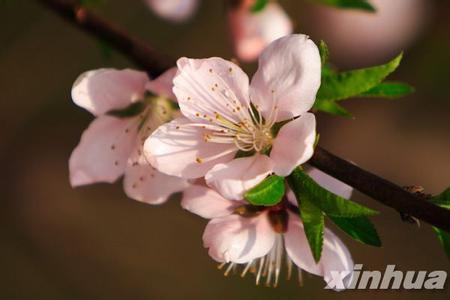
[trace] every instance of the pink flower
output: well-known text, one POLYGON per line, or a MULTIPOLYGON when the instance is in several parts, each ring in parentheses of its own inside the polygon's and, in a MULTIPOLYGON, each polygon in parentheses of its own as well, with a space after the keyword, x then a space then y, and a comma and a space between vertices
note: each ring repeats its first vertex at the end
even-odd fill
POLYGON ((228 18, 231 32, 233 39, 236 54, 238 58, 244 61, 252 61, 258 58, 263 49, 273 41, 279 38, 292 33, 293 29, 292 23, 287 14, 279 4, 275 2, 269 2, 262 11, 256 12, 252 12, 250 9, 254 1, 244 1, 242 5, 236 8, 230 10, 228 18))
MULTIPOLYGON (((293 263, 298 267, 300 281, 301 279, 301 270, 324 277, 325 282, 329 282, 332 278, 331 271, 347 271, 351 274, 353 267, 353 262, 347 247, 329 230, 325 228, 324 237, 324 242, 321 260, 316 264, 313 257, 298 213, 297 202, 293 193, 289 193, 280 204, 270 207, 259 207, 250 205, 243 201, 231 201, 224 198, 213 190, 203 186, 195 185, 188 188, 184 193, 182 204, 184 208, 204 218, 211 219, 207 225, 203 237, 204 246, 209 249, 209 255, 218 262, 222 263, 222 267, 229 263, 225 273, 226 275, 240 264, 244 264, 242 273, 242 277, 249 271, 255 273, 257 285, 264 276, 266 285, 277 286, 282 266, 286 262, 288 277, 292 272, 293 263)), ((312 177, 320 183, 325 178, 324 188, 331 183, 341 191, 347 194, 351 193, 351 188, 315 169, 312 177)))
POLYGON ((191 17, 195 12, 198 6, 200 0, 146 0, 147 5, 158 15, 163 18, 173 22, 181 22, 185 21, 191 17))
POLYGON ((129 70, 100 69, 84 73, 75 82, 72 91, 73 101, 93 114, 96 118, 82 135, 80 142, 73 152, 69 160, 70 180, 72 187, 99 182, 114 182, 124 174, 124 188, 127 195, 135 200, 156 204, 164 202, 172 193, 180 191, 189 185, 185 180, 160 173, 151 166, 143 155, 142 146, 143 142, 153 130, 165 122, 171 120, 173 116, 171 104, 167 97, 174 98, 171 89, 175 69, 170 70, 155 80, 151 82, 145 73, 129 70), (132 104, 139 105, 140 109, 135 115, 126 117, 117 117, 118 112, 130 109, 132 104))
POLYGON ((319 53, 315 44, 304 35, 290 35, 277 40, 266 48, 259 59, 259 67, 250 84, 247 75, 236 65, 220 58, 196 59, 182 58, 178 60, 178 73, 174 80, 174 92, 177 97, 181 112, 184 116, 161 126, 147 140, 144 146, 145 154, 152 158, 152 165, 163 173, 184 178, 199 178, 204 176, 209 186, 214 186, 226 199, 242 199, 244 192, 257 184, 269 174, 273 172, 281 176, 288 176, 295 167, 305 162, 312 156, 316 125, 314 115, 307 112, 313 105, 317 91, 320 85, 321 65, 319 53), (276 124, 282 126, 277 135, 275 133, 276 124), (236 158, 237 154, 244 157, 236 158))

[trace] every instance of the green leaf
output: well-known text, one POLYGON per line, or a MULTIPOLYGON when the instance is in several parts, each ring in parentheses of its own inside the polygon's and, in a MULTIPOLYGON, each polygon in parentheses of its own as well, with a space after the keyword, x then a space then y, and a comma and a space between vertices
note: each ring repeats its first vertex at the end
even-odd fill
POLYGON ((252 7, 250 8, 251 12, 256 13, 261 11, 265 8, 269 1, 270 0, 256 0, 252 7))
POLYGON ((107 113, 109 115, 114 116, 120 118, 127 118, 135 116, 139 114, 145 110, 146 104, 144 101, 138 101, 131 104, 125 108, 123 109, 112 110, 107 113))
POLYGON ((392 98, 396 98, 404 96, 410 94, 414 92, 414 88, 409 85, 404 83, 388 82, 382 82, 369 90, 359 95, 366 97, 371 97, 392 98))
POLYGON ((450 209, 450 188, 447 188, 444 192, 439 195, 435 196, 431 199, 431 202, 442 207, 447 208, 445 209, 450 209))
POLYGON ((317 97, 315 105, 321 105, 320 101, 336 101, 345 99, 359 95, 375 87, 380 83, 398 67, 402 58, 402 54, 401 54, 386 64, 378 66, 344 72, 332 73, 322 77, 322 82, 317 97))
MULTIPOLYGON (((305 197, 302 193, 301 203, 299 203, 300 211, 300 216, 302 220, 304 227, 305 234, 308 240, 308 242, 314 258, 316 262, 320 261, 323 245, 324 223, 324 216, 320 209, 313 203, 314 199, 310 199, 309 197, 305 197)), ((298 195, 296 194, 297 199, 300 199, 298 195)))
POLYGON ((351 113, 350 113, 344 108, 340 105, 334 101, 330 100, 326 100, 318 101, 316 99, 316 103, 314 105, 314 109, 328 113, 333 115, 340 116, 348 118, 352 118, 353 117, 351 113))
POLYGON ((450 259, 450 233, 447 232, 439 228, 433 226, 433 230, 434 230, 440 242, 443 247, 448 259, 450 259))
POLYGON ((303 171, 300 168, 296 168, 288 178, 288 182, 294 193, 298 194, 299 199, 303 199, 305 196, 314 201, 314 204, 329 216, 353 218, 353 217, 370 216, 378 214, 378 212, 376 211, 336 195, 322 187, 317 183, 303 171))
MULTIPOLYGON (((433 230, 434 230, 441 244, 442 245, 447 256, 450 260, 450 233, 442 229, 433 226, 433 230)), ((450 209, 450 188, 447 188, 445 191, 438 195, 431 198, 431 202, 437 205, 447 209, 450 209)))
POLYGON ((325 41, 321 40, 319 46, 319 51, 321 59, 322 67, 324 67, 328 61, 329 57, 329 50, 327 44, 326 45, 325 41))
POLYGON ((358 9, 370 12, 374 12, 377 10, 366 0, 312 0, 315 2, 335 7, 339 8, 350 9, 358 9))
POLYGON ((359 242, 373 246, 380 247, 381 245, 381 241, 375 228, 371 221, 366 217, 344 218, 340 217, 328 216, 334 223, 351 237, 359 242))
POLYGON ((254 205, 263 206, 271 206, 275 205, 280 202, 285 193, 284 177, 273 175, 268 177, 263 181, 259 184, 246 192, 244 196, 247 201, 254 205))

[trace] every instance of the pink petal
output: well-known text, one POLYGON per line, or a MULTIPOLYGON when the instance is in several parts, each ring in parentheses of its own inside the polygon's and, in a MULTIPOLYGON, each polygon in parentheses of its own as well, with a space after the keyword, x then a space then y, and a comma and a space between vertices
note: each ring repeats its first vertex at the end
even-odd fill
POLYGON ((72 96, 73 100, 77 105, 86 109, 94 115, 100 115, 112 110, 121 109, 126 107, 138 99, 142 99, 145 93, 145 84, 149 81, 148 77, 145 73, 127 69, 123 70, 107 69, 100 69, 86 72, 79 76, 75 82, 72 89, 72 96))
POLYGON ((303 114, 311 108, 315 100, 316 94, 320 85, 321 77, 321 62, 319 52, 317 46, 306 35, 294 34, 279 39, 271 43, 263 52, 259 59, 259 67, 252 80, 250 91, 252 102, 258 105, 264 116, 268 118, 274 107, 277 106, 278 112, 276 121, 282 121, 303 114))
POLYGON ((353 269, 353 262, 350 253, 344 244, 329 230, 325 228, 324 235, 324 241, 321 259, 317 265, 315 262, 304 232, 303 225, 299 217, 293 213, 289 213, 289 217, 288 230, 285 234, 285 244, 286 250, 289 256, 296 265, 302 269, 310 273, 321 276, 328 282, 331 278, 330 272, 335 271, 339 272, 343 271, 347 271, 351 272, 353 269))
POLYGON ((275 234, 268 220, 267 214, 265 213, 253 218, 246 218, 236 215, 232 215, 220 218, 212 219, 207 225, 203 237, 204 246, 209 249, 209 254, 215 261, 222 262, 247 263, 254 259, 264 256, 270 251, 274 244, 275 238, 275 234))
POLYGON ((274 163, 274 171, 277 175, 284 176, 288 176, 294 168, 310 159, 313 154, 316 135, 316 125, 315 116, 310 113, 306 113, 298 118, 284 125, 279 132, 272 145, 270 156, 274 163))
POLYGON ((176 97, 173 93, 173 80, 176 74, 178 69, 174 67, 165 72, 154 80, 148 82, 146 86, 147 89, 153 93, 157 95, 163 96, 175 101, 176 101, 176 97))
POLYGON ((124 188, 127 195, 134 200, 151 204, 162 204, 174 193, 182 191, 189 186, 187 180, 177 177, 167 175, 160 172, 155 169, 148 164, 134 164, 130 162, 125 171, 124 184, 124 188))
POLYGON ((158 15, 163 18, 173 22, 181 22, 185 21, 191 17, 195 12, 198 6, 198 0, 146 0, 149 7, 158 15))
POLYGON ((194 121, 203 121, 216 118, 216 114, 220 114, 224 117, 237 123, 241 121, 239 114, 245 113, 249 103, 248 96, 249 81, 247 76, 238 66, 233 63, 216 57, 205 59, 196 59, 180 58, 177 63, 179 71, 174 80, 174 92, 177 97, 182 113, 188 118, 194 121))
POLYGON ((249 157, 238 158, 226 163, 218 164, 205 175, 205 179, 208 185, 214 187, 222 195, 227 199, 234 200, 242 200, 245 192, 258 184, 272 172, 273 164, 270 158, 265 155, 257 154, 249 157))
POLYGON ((134 119, 123 119, 107 116, 100 116, 94 120, 84 132, 78 145, 73 151, 69 161, 70 179, 71 185, 76 186, 100 182, 113 182, 124 173, 128 159, 135 145, 137 137, 137 126, 134 119))
POLYGON ((239 59, 246 61, 253 61, 258 57, 263 49, 273 41, 281 37, 292 33, 293 28, 292 23, 288 16, 278 3, 272 2, 265 7, 263 11, 256 13, 250 11, 248 6, 244 5, 240 8, 231 10, 229 14, 229 20, 231 31, 234 41, 235 50, 239 59))
POLYGON ((146 141, 144 145, 145 155, 152 165, 160 171, 169 175, 187 178, 198 178, 204 176, 214 165, 228 161, 232 159, 237 151, 236 146, 228 144, 210 143, 206 142, 204 138, 205 130, 199 127, 189 126, 190 121, 185 118, 180 118, 174 120, 159 127, 146 141))
POLYGON ((231 201, 224 198, 216 192, 210 188, 198 185, 194 185, 184 190, 181 206, 185 209, 202 217, 207 219, 223 217, 232 214, 234 209, 238 206, 243 204, 236 201, 231 201))
POLYGON ((313 178, 318 184, 335 194, 340 196, 346 199, 350 199, 352 195, 353 189, 352 187, 323 172, 315 168, 311 168, 308 172, 309 176, 313 178))

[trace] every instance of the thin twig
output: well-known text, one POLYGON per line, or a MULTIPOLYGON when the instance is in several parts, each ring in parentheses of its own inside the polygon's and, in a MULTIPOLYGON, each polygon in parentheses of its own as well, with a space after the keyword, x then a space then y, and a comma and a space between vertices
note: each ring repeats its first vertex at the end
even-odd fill
MULTIPOLYGON (((413 216, 430 224, 441 228, 450 232, 450 211, 437 206, 414 194, 408 192, 398 186, 328 152, 317 146, 314 156, 309 162, 314 166, 351 186, 380 202, 400 212, 413 216)), ((128 34, 116 26, 101 18, 95 14, 81 7, 73 0, 37 0, 85 31, 107 42, 128 57, 153 76, 160 74, 174 65, 174 61, 157 52, 146 43, 128 34)))

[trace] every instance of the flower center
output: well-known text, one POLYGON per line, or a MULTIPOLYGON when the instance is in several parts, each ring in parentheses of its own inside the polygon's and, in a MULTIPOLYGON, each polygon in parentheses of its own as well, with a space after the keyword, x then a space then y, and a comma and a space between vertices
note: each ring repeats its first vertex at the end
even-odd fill
POLYGON ((206 142, 223 143, 234 143, 237 148, 242 151, 247 152, 253 151, 258 152, 263 152, 271 146, 273 140, 272 129, 274 122, 265 120, 257 108, 249 107, 247 112, 243 112, 238 116, 241 118, 237 121, 225 117, 218 113, 215 113, 215 118, 210 118, 206 119, 213 125, 205 126, 203 127, 209 130, 204 136, 206 142))
MULTIPOLYGON (((201 121, 198 123, 191 123, 183 126, 200 127, 206 129, 203 139, 207 142, 233 144, 240 150, 246 152, 265 152, 271 146, 273 139, 272 128, 276 121, 278 113, 278 108, 275 103, 275 101, 271 101, 272 105, 269 111, 269 114, 264 117, 258 106, 249 101, 240 101, 225 82, 221 81, 218 77, 218 82, 212 85, 209 89, 216 94, 217 98, 213 101, 203 102, 202 105, 191 97, 187 97, 185 101, 189 101, 192 108, 196 109, 195 116, 201 121)), ((211 68, 208 72, 212 73, 214 72, 211 68)), ((230 68, 230 72, 234 71, 230 68)))

